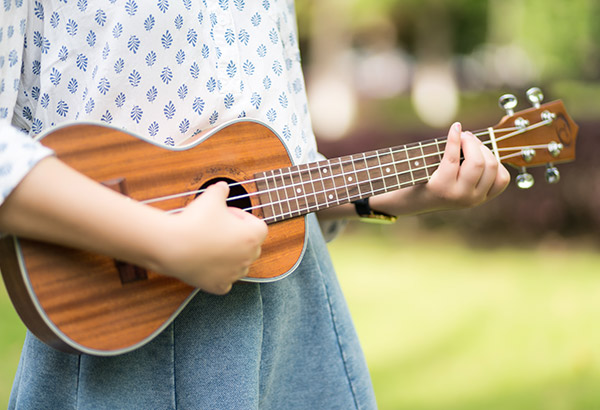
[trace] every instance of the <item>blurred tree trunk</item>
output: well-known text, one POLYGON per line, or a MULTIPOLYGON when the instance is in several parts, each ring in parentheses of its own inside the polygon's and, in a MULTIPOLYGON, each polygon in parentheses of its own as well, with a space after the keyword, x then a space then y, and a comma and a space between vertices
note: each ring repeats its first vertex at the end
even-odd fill
POLYGON ((347 135, 353 123, 357 108, 357 99, 353 82, 354 73, 351 59, 352 33, 349 14, 352 2, 347 0, 316 0, 312 6, 312 17, 310 57, 311 65, 307 75, 307 87, 314 130, 318 137, 331 140, 342 138, 347 135))
POLYGON ((415 25, 415 57, 420 64, 433 64, 444 63, 450 60, 452 56, 452 24, 447 3, 443 1, 433 0, 427 0, 422 2, 418 10, 415 25))
POLYGON ((459 101, 456 77, 452 63, 452 51, 453 47, 452 24, 448 2, 437 0, 428 0, 420 3, 416 14, 415 31, 415 47, 416 67, 412 90, 412 101, 419 116, 427 125, 439 128, 445 128, 454 120, 458 109, 459 101))

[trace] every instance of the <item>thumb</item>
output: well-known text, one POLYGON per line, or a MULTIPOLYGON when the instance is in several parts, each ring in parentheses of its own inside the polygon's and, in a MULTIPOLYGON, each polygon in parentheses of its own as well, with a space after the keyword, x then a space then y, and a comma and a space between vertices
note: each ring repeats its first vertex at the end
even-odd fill
POLYGON ((229 187, 227 183, 223 181, 218 182, 218 183, 208 186, 204 191, 192 204, 193 205, 197 203, 202 204, 209 207, 221 207, 226 206, 226 200, 228 196, 229 192, 229 187))

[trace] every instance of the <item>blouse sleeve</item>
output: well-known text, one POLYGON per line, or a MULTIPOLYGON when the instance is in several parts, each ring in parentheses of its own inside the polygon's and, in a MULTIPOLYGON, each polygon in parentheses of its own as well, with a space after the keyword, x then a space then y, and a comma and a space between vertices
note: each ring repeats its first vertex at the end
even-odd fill
POLYGON ((27 14, 28 1, 19 1, 5 0, 0 8, 0 205, 31 169, 42 159, 52 154, 51 150, 36 142, 26 134, 26 130, 21 130, 11 124, 18 94, 27 14))

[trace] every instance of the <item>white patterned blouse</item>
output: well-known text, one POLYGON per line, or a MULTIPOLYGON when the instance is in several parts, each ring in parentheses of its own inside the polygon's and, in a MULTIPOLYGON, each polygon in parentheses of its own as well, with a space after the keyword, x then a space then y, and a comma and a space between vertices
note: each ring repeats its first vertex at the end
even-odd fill
POLYGON ((58 123, 81 120, 106 122, 168 145, 176 144, 202 130, 239 117, 255 118, 264 121, 282 136, 295 164, 317 160, 316 146, 310 122, 299 55, 293 0, 155 0, 151 1, 131 0, 5 0, 0 7, 0 204, 37 161, 51 153, 20 132, 34 136, 58 123))

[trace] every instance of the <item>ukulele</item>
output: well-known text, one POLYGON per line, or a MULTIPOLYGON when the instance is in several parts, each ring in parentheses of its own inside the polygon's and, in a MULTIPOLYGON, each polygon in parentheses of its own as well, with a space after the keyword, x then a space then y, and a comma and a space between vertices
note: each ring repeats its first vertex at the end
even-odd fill
MULTIPOLYGON (((208 186, 219 181, 226 181, 231 187, 227 205, 242 208, 268 223, 268 235, 262 247, 262 255, 251 267, 246 281, 267 282, 281 279, 291 273, 301 260, 306 242, 305 214, 382 193, 427 182, 440 163, 445 147, 445 139, 437 139, 294 166, 280 137, 266 125, 258 121, 244 119, 231 122, 197 135, 181 146, 166 147, 108 125, 76 123, 56 127, 39 136, 38 140, 55 151, 59 159, 92 179, 136 200, 169 212, 179 212, 208 186)), ((198 290, 178 280, 98 254, 14 236, 5 236, 0 241, 0 267, 7 290, 14 306, 25 325, 40 339, 52 347, 67 352, 109 356, 128 352, 147 343, 171 323, 198 290)), ((531 187, 533 180, 526 167, 547 164, 546 176, 549 182, 556 182, 559 175, 554 163, 574 160, 578 126, 571 120, 560 100, 541 105, 541 93, 529 95, 534 107, 515 113, 516 98, 504 95, 500 103, 508 112, 497 125, 476 133, 490 148, 499 161, 521 169, 516 183, 522 188, 531 187)))

